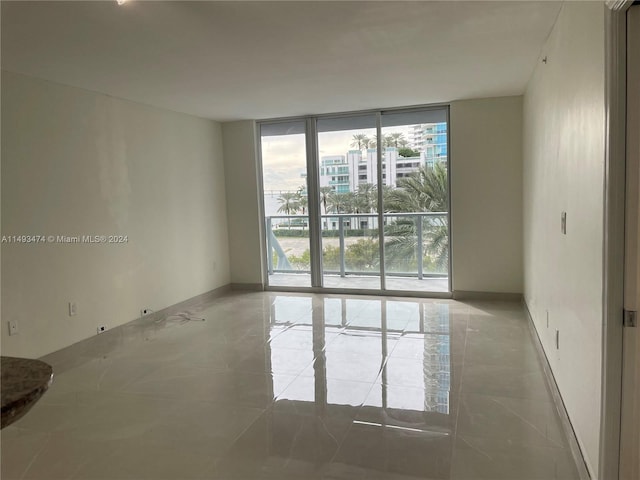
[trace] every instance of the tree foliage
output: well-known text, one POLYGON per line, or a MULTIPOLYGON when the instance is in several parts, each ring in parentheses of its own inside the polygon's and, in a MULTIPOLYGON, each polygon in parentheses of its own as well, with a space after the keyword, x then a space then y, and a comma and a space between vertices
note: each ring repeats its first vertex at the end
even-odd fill
MULTIPOLYGON (((448 212, 448 187, 447 170, 444 164, 438 163, 433 167, 422 166, 418 171, 405 178, 399 179, 397 188, 388 193, 385 204, 385 212, 448 212)), ((417 219, 413 217, 400 217, 385 227, 385 253, 389 261, 405 265, 416 262, 418 251, 418 236, 417 219)), ((445 270, 448 263, 448 227, 446 217, 423 217, 422 224, 422 250, 426 264, 431 264, 440 271, 445 270)))
POLYGON ((447 168, 443 163, 438 163, 433 167, 421 166, 419 170, 406 177, 398 179, 397 188, 388 193, 385 205, 385 212, 448 212, 448 191, 447 168))
POLYGON ((420 155, 420 151, 414 150, 408 147, 400 147, 398 151, 399 156, 407 158, 412 157, 416 157, 420 155))
POLYGON ((360 239, 355 243, 350 245, 346 248, 345 255, 345 262, 348 269, 352 269, 358 271, 366 271, 377 270, 379 267, 379 243, 377 240, 369 239, 360 239))
POLYGON ((402 148, 407 146, 409 144, 405 138, 403 133, 394 132, 386 135, 385 137, 387 146, 392 146, 398 148, 402 148))
MULTIPOLYGON (((419 251, 422 251, 422 261, 426 269, 446 272, 448 263, 449 236, 446 216, 422 217, 422 232, 418 231, 418 222, 415 216, 398 217, 384 227, 386 256, 388 264, 394 266, 388 271, 414 271, 417 267, 419 251), (419 232, 422 238, 422 249, 418 248, 419 232)), ((385 213, 448 212, 448 183, 446 163, 436 163, 433 167, 423 166, 417 171, 397 180, 397 188, 383 186, 383 202, 385 213)), ((332 214, 364 214, 377 212, 378 190, 377 185, 367 184, 360 184, 355 192, 338 193, 330 187, 321 187, 320 192, 320 205, 324 215, 332 214)), ((346 248, 345 255, 348 270, 371 271, 379 268, 379 251, 377 238, 372 237, 360 240, 346 248)), ((278 212, 290 215, 300 212, 305 215, 307 208, 307 200, 306 189, 303 185, 297 192, 283 192, 279 198, 280 206, 278 212)), ((340 269, 339 248, 326 245, 323 251, 323 261, 326 270, 336 270, 340 269)), ((300 257, 289 258, 292 264, 299 269, 310 269, 308 251, 300 257)))
POLYGON ((298 201, 299 201, 297 192, 282 192, 278 199, 279 204, 280 202, 280 206, 277 211, 286 215, 291 215, 295 213, 299 207, 298 201))
POLYGON ((353 134, 351 146, 353 147, 357 147, 358 150, 362 150, 368 148, 370 141, 369 137, 365 134, 355 134, 354 136, 353 134))

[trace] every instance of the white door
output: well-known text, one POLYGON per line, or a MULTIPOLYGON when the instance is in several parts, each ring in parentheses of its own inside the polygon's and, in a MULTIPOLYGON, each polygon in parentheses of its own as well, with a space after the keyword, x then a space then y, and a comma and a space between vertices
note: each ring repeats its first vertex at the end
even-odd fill
MULTIPOLYGON (((628 37, 627 46, 627 139, 625 247, 625 310, 638 312, 640 304, 640 83, 640 6, 630 7, 627 16, 628 37)), ((623 350, 624 354, 623 368, 620 480, 640 479, 640 327, 624 329, 623 350)))

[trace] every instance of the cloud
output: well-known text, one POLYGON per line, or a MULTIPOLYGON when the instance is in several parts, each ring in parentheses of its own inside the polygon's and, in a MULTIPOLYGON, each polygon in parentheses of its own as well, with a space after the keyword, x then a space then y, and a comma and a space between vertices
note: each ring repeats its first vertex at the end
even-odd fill
MULTIPOLYGON (((306 182, 302 175, 306 173, 306 143, 304 134, 296 134, 292 135, 270 136, 262 137, 261 142, 262 154, 264 190, 296 190, 306 182)), ((318 133, 318 150, 320 158, 333 155, 346 155, 348 151, 353 149, 353 135, 363 133, 371 138, 375 137, 376 129, 359 129, 318 133)), ((409 127, 405 126, 398 127, 387 127, 383 129, 383 134, 398 132, 404 133, 408 140, 409 127)))

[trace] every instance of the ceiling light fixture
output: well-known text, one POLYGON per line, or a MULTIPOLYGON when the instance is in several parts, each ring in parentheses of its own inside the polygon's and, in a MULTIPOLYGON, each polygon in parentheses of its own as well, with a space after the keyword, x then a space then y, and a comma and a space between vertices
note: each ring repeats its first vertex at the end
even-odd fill
POLYGON ((122 5, 126 3, 127 0, 116 0, 116 1, 118 5, 122 5))

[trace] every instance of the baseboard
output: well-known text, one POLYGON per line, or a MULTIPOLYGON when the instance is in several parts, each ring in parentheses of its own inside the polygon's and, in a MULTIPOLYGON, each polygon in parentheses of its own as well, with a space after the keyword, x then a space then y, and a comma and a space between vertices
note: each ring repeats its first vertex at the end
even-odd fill
MULTIPOLYGON (((215 289, 193 297, 165 308, 144 317, 146 319, 154 320, 159 320, 191 308, 203 303, 214 300, 228 293, 232 290, 231 284, 227 284, 215 289)), ((133 321, 139 320, 138 318, 133 321)))
POLYGON ((126 329, 135 328, 144 329, 159 322, 168 317, 200 305, 214 300, 227 294, 231 291, 231 285, 227 284, 152 313, 143 317, 134 319, 109 329, 100 335, 94 335, 74 343, 68 346, 43 356, 39 359, 54 366, 54 375, 85 363, 90 358, 106 355, 121 342, 125 335, 126 329))
POLYGON ((504 301, 521 302, 524 296, 520 293, 498 292, 469 291, 459 290, 454 290, 452 296, 453 300, 475 300, 498 301, 504 301))
POLYGON ((264 286, 260 283, 232 283, 230 284, 231 290, 242 291, 262 291, 264 290, 264 286))
POLYGON ((541 341, 534 323, 526 301, 523 299, 522 301, 527 318, 530 331, 533 341, 539 357, 543 365, 544 374, 552 395, 557 412, 560 418, 563 430, 568 440, 570 449, 581 480, 590 480, 591 478, 573 427, 557 384, 541 341))

